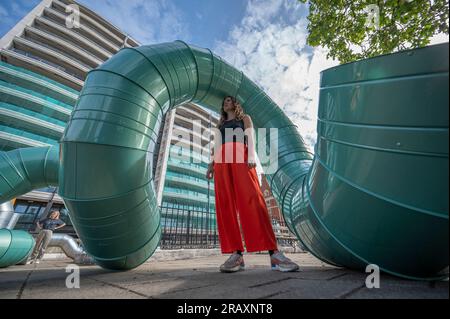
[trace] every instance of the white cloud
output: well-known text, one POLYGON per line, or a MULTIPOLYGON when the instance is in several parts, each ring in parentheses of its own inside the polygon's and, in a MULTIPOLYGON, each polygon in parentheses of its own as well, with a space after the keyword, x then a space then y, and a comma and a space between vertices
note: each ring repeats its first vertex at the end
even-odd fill
POLYGON ((190 37, 187 20, 183 13, 169 0, 150 1, 142 0, 126 0, 128 1, 114 0, 102 1, 92 3, 87 0, 82 0, 83 4, 90 7, 130 35, 143 44, 149 44, 163 42, 173 41, 177 39, 185 39, 189 41, 190 37))
POLYGON ((434 36, 430 39, 430 45, 438 44, 440 43, 449 42, 449 35, 442 33, 441 33, 434 36))
POLYGON ((306 45, 307 31, 307 21, 305 17, 306 6, 298 2, 286 0, 251 0, 248 4, 245 15, 240 25, 235 26, 231 31, 227 40, 216 44, 214 51, 243 72, 256 83, 262 87, 265 91, 286 113, 296 125, 310 148, 312 150, 316 140, 316 133, 320 71, 338 64, 338 62, 326 59, 326 51, 321 48, 312 48, 306 45))

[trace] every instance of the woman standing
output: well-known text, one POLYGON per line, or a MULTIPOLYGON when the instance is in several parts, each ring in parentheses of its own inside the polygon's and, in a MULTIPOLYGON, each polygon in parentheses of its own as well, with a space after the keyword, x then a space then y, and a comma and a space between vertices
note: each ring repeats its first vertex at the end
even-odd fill
POLYGON ((217 221, 220 245, 222 253, 231 253, 230 257, 220 267, 221 272, 234 272, 245 269, 245 265, 242 253, 244 249, 241 236, 241 226, 247 252, 269 251, 272 270, 287 271, 298 271, 299 266, 281 253, 277 248, 277 244, 264 198, 259 185, 256 169, 253 133, 253 124, 250 116, 244 113, 241 106, 233 96, 226 96, 222 102, 221 117, 217 126, 221 134, 215 143, 221 143, 218 154, 212 154, 213 160, 209 165, 206 175, 208 179, 214 178, 217 221), (239 215, 240 227, 238 220, 238 211, 239 215))

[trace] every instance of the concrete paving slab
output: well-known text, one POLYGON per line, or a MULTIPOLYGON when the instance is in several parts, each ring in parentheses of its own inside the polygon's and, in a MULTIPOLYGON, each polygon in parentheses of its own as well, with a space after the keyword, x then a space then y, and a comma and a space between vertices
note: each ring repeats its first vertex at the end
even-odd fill
POLYGON ((449 298, 448 281, 434 282, 410 281, 381 273, 380 289, 368 289, 365 285, 366 273, 336 267, 325 264, 306 252, 286 255, 301 265, 301 272, 285 273, 270 270, 268 254, 248 254, 244 256, 246 263, 246 270, 230 274, 220 273, 218 268, 228 256, 214 254, 182 260, 150 260, 139 267, 129 271, 112 271, 103 269, 95 265, 80 266, 80 288, 66 288, 67 267, 73 263, 70 259, 56 260, 47 259, 36 265, 16 266, 0 269, 0 298, 22 299, 27 298, 49 299, 68 298, 92 299, 101 298, 124 298, 128 299, 143 298, 164 299, 168 298, 199 299, 209 298, 220 299, 236 298, 241 299, 292 299, 331 298, 335 299, 356 298, 368 299, 389 298, 449 298))

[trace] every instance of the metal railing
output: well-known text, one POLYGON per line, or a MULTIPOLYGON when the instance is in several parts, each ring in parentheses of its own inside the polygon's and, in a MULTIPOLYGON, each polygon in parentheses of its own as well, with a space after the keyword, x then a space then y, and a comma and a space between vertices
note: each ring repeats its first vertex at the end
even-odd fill
MULTIPOLYGON (((216 221, 216 214, 213 208, 209 209, 205 203, 205 208, 178 204, 164 203, 160 206, 161 218, 162 235, 160 243, 160 248, 165 250, 176 249, 203 249, 220 248, 219 238, 216 221)), ((78 237, 69 219, 67 210, 62 205, 58 204, 49 205, 48 203, 40 202, 29 203, 28 201, 18 200, 15 206, 15 211, 21 215, 16 225, 15 229, 21 229, 32 233, 36 233, 36 222, 44 217, 49 210, 49 207, 56 208, 60 208, 61 213, 61 218, 65 221, 67 225, 56 232, 60 233, 69 234, 75 238, 79 238, 78 237)), ((295 247, 299 245, 298 241, 294 235, 290 233, 284 223, 277 220, 272 220, 273 227, 279 246, 288 247, 295 247)))
POLYGON ((197 249, 219 248, 219 241, 216 224, 215 213, 207 210, 195 209, 190 209, 164 206, 160 206, 161 214, 161 218, 162 236, 160 244, 161 249, 199 248, 197 249))

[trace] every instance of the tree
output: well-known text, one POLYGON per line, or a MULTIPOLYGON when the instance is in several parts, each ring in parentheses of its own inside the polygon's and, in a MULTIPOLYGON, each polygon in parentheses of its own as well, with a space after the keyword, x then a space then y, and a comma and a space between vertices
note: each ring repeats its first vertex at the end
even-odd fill
POLYGON ((343 63, 406 49, 421 47, 428 45, 431 37, 439 33, 449 34, 449 2, 444 0, 339 0, 297 0, 303 3, 309 3, 308 28, 309 33, 307 41, 310 46, 322 46, 328 49, 328 58, 336 59, 343 63))

